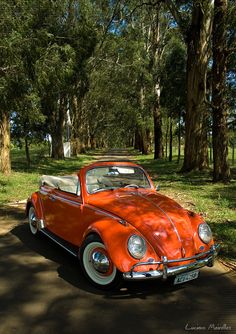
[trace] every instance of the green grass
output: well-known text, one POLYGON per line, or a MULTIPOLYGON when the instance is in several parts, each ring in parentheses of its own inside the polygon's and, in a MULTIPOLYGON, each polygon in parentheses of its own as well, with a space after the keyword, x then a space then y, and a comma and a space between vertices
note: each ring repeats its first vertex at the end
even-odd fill
MULTIPOLYGON (((153 160, 153 155, 144 156, 140 155, 135 155, 134 160, 141 164, 150 174, 155 184, 159 184, 161 188, 160 192, 178 201, 182 206, 186 208, 202 214, 206 222, 210 224, 214 233, 216 239, 222 243, 222 247, 221 256, 227 258, 236 260, 236 168, 232 170, 233 174, 233 178, 231 182, 226 185, 222 183, 216 184, 211 181, 212 177, 211 170, 198 173, 180 174, 181 161, 179 165, 175 160, 171 163, 165 160, 153 160)), ((30 169, 27 169, 23 150, 12 150, 12 174, 9 176, 4 176, 0 173, 0 205, 7 204, 10 202, 20 201, 26 199, 30 194, 38 189, 38 183, 39 177, 43 174, 59 175, 68 174, 76 171, 85 165, 90 163, 96 159, 97 155, 102 155, 104 151, 92 151, 88 154, 81 155, 77 158, 73 158, 62 160, 54 160, 47 157, 47 149, 44 147, 39 147, 31 150, 32 163, 30 169)), ((133 153, 129 149, 128 154, 133 153)))
POLYGON ((10 202, 14 202, 24 200, 34 191, 38 190, 39 179, 41 175, 45 174, 52 175, 61 175, 73 173, 80 169, 83 165, 88 164, 92 161, 94 161, 94 157, 87 155, 81 155, 77 158, 73 158, 61 160, 55 160, 47 157, 47 151, 45 147, 40 147, 38 148, 34 148, 31 152, 31 158, 32 162, 30 168, 27 167, 23 150, 13 149, 11 153, 12 163, 12 172, 10 176, 5 176, 0 173, 0 205, 6 204, 10 202))

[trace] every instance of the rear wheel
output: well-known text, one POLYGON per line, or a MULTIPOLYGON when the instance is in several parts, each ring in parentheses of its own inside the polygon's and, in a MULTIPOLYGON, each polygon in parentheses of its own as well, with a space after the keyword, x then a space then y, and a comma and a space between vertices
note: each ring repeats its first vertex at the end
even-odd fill
POLYGON ((96 235, 91 235, 86 238, 80 249, 80 259, 83 270, 85 274, 92 284, 102 289, 110 289, 118 287, 122 281, 122 275, 115 266, 112 262, 102 241, 100 237, 96 235))
POLYGON ((36 216, 34 207, 32 206, 30 206, 28 216, 28 220, 31 233, 36 236, 37 235, 39 230, 38 228, 38 224, 36 216))

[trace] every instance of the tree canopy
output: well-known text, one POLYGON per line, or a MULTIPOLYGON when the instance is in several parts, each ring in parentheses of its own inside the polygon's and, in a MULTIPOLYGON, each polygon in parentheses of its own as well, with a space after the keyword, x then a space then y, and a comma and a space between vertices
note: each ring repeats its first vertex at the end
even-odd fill
POLYGON ((172 160, 173 142, 178 148, 178 161, 180 161, 181 147, 185 147, 182 171, 201 170, 209 166, 208 149, 209 143, 213 142, 214 181, 229 181, 228 145, 235 146, 236 114, 235 110, 236 84, 235 66, 236 62, 235 50, 236 46, 235 4, 233 0, 198 1, 172 0, 143 1, 109 0, 9 1, 1 0, 0 44, 0 170, 5 173, 11 173, 10 150, 11 143, 25 146, 27 161, 30 166, 30 144, 51 137, 51 158, 64 159, 63 143, 70 140, 73 155, 78 155, 86 149, 106 147, 134 147, 144 154, 153 153, 154 160, 168 156, 172 160))

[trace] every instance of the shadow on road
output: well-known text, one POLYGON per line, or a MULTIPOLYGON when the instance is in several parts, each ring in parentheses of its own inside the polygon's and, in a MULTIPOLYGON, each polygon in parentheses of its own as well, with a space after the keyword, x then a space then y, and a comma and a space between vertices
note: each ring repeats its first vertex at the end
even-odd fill
MULTIPOLYGON (((171 281, 167 282, 156 281, 140 283, 125 282, 119 291, 104 292, 92 287, 83 276, 77 261, 57 246, 44 237, 34 238, 30 233, 22 211, 15 213, 9 209, 7 217, 12 221, 15 216, 15 225, 6 233, 0 235, 0 333, 40 334, 55 333, 78 333, 82 334, 99 333, 121 333, 135 332, 135 334, 151 333, 183 333, 187 330, 191 333, 196 333, 195 329, 189 330, 199 325, 202 329, 200 333, 209 332, 208 328, 225 325, 231 328, 230 334, 236 331, 235 317, 236 311, 236 281, 235 272, 226 272, 219 267, 202 270, 199 279, 179 286, 173 286, 171 281)), ((214 330, 215 334, 223 331, 214 330)))
POLYGON ((75 258, 71 256, 49 239, 43 235, 36 237, 32 236, 30 232, 27 224, 20 224, 12 229, 10 233, 18 238, 21 242, 29 251, 44 257, 46 259, 51 261, 58 266, 57 268, 58 276, 75 287, 82 290, 87 291, 94 294, 103 295, 107 298, 136 298, 134 297, 144 298, 149 294, 163 294, 163 292, 169 292, 183 288, 182 284, 176 287, 172 286, 170 281, 166 282, 159 281, 139 282, 124 282, 124 283, 120 290, 116 290, 109 292, 97 289, 90 285, 90 284, 83 275, 80 266, 79 261, 75 258))

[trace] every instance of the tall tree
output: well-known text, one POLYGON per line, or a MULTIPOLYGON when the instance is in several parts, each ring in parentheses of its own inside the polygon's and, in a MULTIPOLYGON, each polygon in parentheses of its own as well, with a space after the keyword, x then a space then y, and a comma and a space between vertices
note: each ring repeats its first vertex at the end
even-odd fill
MULTIPOLYGON (((47 127, 52 139, 52 157, 57 159, 64 158, 63 144, 65 131, 65 121, 69 106, 73 117, 70 118, 77 121, 79 112, 78 108, 72 108, 73 101, 79 99, 82 95, 85 67, 86 69, 86 63, 93 51, 96 40, 94 31, 92 25, 88 22, 84 6, 84 1, 80 1, 80 7, 77 0, 59 0, 61 1, 51 3, 47 1, 35 2, 31 8, 33 19, 30 23, 28 28, 32 37, 30 46, 26 46, 26 53, 25 62, 33 83, 39 92, 43 112, 47 118, 47 127)), ((73 125, 73 138, 79 137, 79 127, 78 122, 73 125)))
MULTIPOLYGON (((186 48, 176 29, 173 28, 171 34, 171 38, 167 45, 166 50, 164 54, 162 68, 162 85, 163 87, 161 95, 161 106, 167 109, 166 117, 167 119, 167 130, 170 134, 169 155, 171 155, 171 151, 172 145, 171 141, 172 137, 172 123, 176 124, 178 128, 177 132, 178 140, 178 163, 180 159, 181 144, 181 140, 183 123, 183 119, 185 114, 186 105, 186 48)), ((168 133, 166 135, 166 144, 167 146, 168 133)))
POLYGON ((197 0, 190 3, 186 0, 185 7, 188 15, 190 11, 191 19, 183 15, 183 11, 178 8, 177 1, 167 0, 166 2, 171 12, 179 26, 182 32, 187 45, 187 106, 185 124, 185 146, 184 163, 182 167, 182 171, 187 172, 195 169, 200 170, 208 166, 207 128, 207 124, 206 87, 207 72, 210 54, 210 44, 212 28, 214 1, 197 0))
POLYGON ((154 159, 162 158, 163 153, 162 132, 162 120, 160 100, 161 93, 160 70, 160 65, 163 52, 163 44, 161 39, 160 26, 160 12, 161 6, 159 3, 154 7, 153 14, 153 19, 151 23, 151 39, 150 52, 151 50, 150 64, 151 70, 153 74, 153 92, 154 96, 153 107, 154 136, 154 159))
POLYGON ((212 100, 213 122, 213 160, 214 164, 213 177, 213 181, 228 181, 230 177, 230 169, 228 161, 228 140, 227 117, 227 112, 228 108, 226 100, 226 84, 227 62, 227 0, 215 0, 213 28, 213 64, 212 73, 213 71, 212 80, 212 100))
POLYGON ((10 110, 16 97, 16 93, 14 90, 14 83, 21 69, 21 63, 19 60, 19 39, 20 34, 17 35, 16 31, 19 24, 17 14, 12 4, 6 1, 2 1, 1 4, 0 37, 0 171, 7 175, 11 172, 10 149, 10 110))

